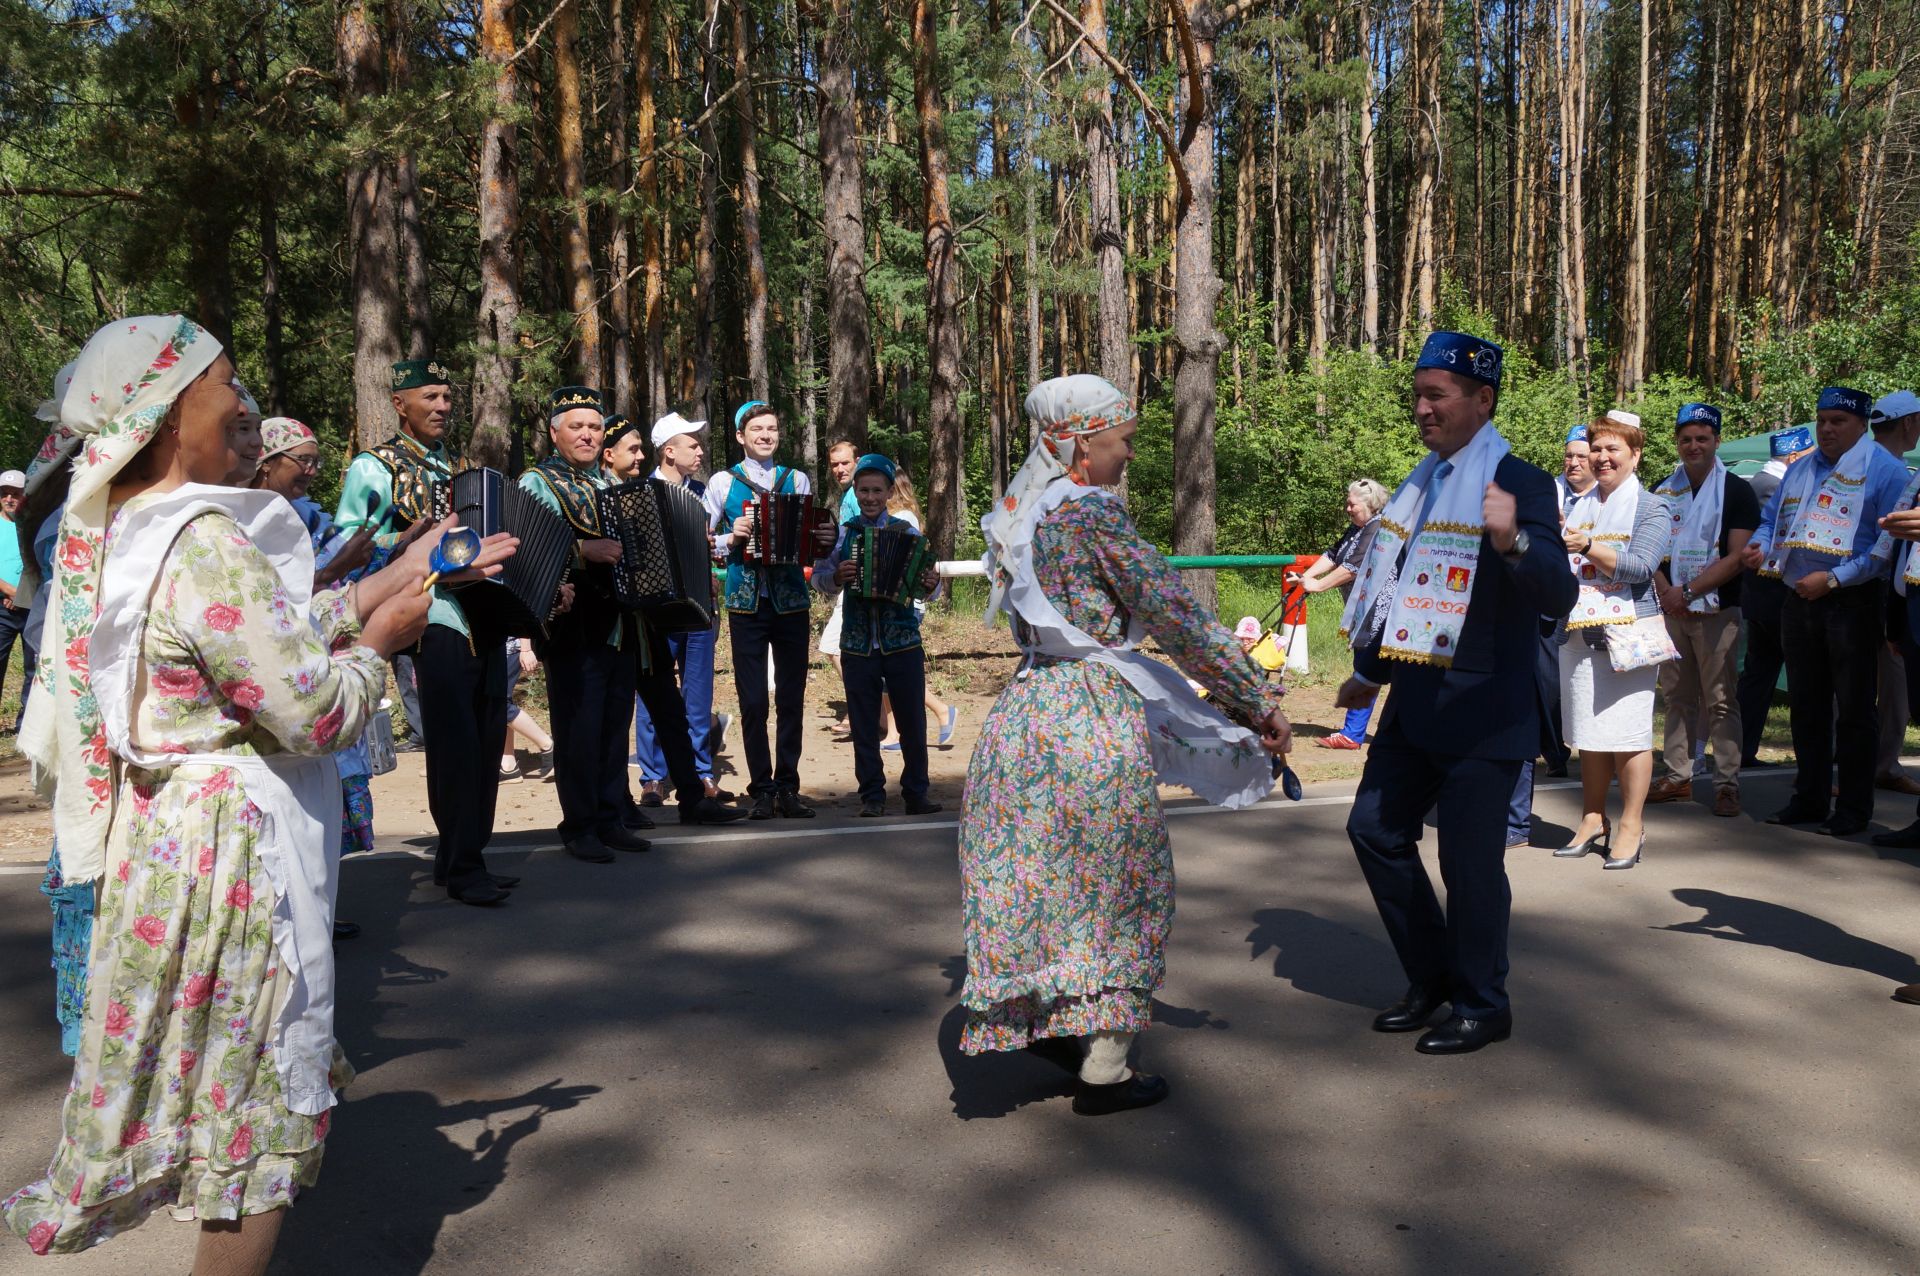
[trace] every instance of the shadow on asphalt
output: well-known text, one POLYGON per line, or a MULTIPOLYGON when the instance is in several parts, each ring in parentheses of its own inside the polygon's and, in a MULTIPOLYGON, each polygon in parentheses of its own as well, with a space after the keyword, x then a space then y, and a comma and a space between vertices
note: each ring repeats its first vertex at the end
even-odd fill
POLYGON ((1911 955, 1854 935, 1836 925, 1785 905, 1699 888, 1680 888, 1671 893, 1683 905, 1704 910, 1701 918, 1656 929, 1701 934, 1741 943, 1769 947, 1840 967, 1856 969, 1888 979, 1899 986, 1920 981, 1920 963, 1911 955))

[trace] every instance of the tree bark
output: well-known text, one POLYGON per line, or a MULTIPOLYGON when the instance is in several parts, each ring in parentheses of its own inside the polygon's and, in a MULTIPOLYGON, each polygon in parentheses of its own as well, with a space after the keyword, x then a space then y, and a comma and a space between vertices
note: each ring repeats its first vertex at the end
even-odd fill
POLYGON ((848 438, 863 450, 867 441, 873 356, 868 303, 864 282, 866 233, 853 66, 853 0, 829 0, 818 48, 819 144, 823 178, 822 211, 827 245, 828 413, 830 438, 848 438))
POLYGON ((598 300, 592 260, 589 218, 584 193, 584 135, 578 50, 578 0, 561 0, 554 22, 554 61, 557 114, 557 156, 559 184, 565 219, 564 237, 567 280, 577 339, 574 351, 574 370, 581 384, 597 387, 603 384, 604 366, 598 300))
POLYGON ((1371 24, 1372 0, 1360 0, 1358 11, 1360 52, 1364 62, 1358 127, 1363 207, 1361 228, 1362 262, 1361 341, 1370 354, 1378 351, 1380 327, 1378 221, 1374 116, 1375 111, 1373 42, 1371 24))
POLYGON ((924 198, 925 254, 928 288, 929 447, 930 451, 927 533, 941 558, 952 558, 961 516, 963 446, 958 392, 963 375, 962 328, 959 304, 957 232, 952 220, 948 180, 947 136, 939 84, 938 33, 933 0, 913 0, 913 68, 919 156, 924 198))
POLYGON ((660 191, 654 88, 654 0, 638 0, 633 47, 636 102, 635 134, 642 156, 635 179, 641 219, 642 290, 641 305, 642 350, 645 367, 645 389, 641 397, 641 416, 649 422, 666 413, 669 400, 667 361, 665 351, 665 273, 662 234, 663 210, 660 191))
POLYGON ((610 387, 613 411, 631 418, 636 417, 632 291, 629 281, 632 272, 631 199, 631 153, 628 146, 626 69, 627 57, 626 20, 627 0, 609 0, 609 116, 608 139, 616 196, 611 209, 609 247, 608 343, 611 360, 610 387))
POLYGON ((1108 33, 1104 0, 1085 0, 1080 21, 1088 36, 1081 46, 1081 61, 1093 82, 1088 91, 1082 133, 1089 175, 1090 231, 1098 268, 1098 346, 1100 375, 1131 396, 1131 319, 1128 296, 1120 208, 1118 155, 1114 139, 1114 114, 1110 81, 1098 54, 1107 50, 1108 33))
MULTIPOLYGON (((1215 323, 1220 282, 1214 265, 1213 224, 1216 202, 1213 112, 1210 89, 1219 17, 1209 0, 1174 0, 1193 36, 1184 49, 1182 155, 1190 196, 1178 213, 1175 234, 1176 275, 1174 334, 1173 454, 1174 458, 1173 547, 1176 554, 1201 555, 1215 552, 1215 438, 1218 360, 1225 342, 1215 323)), ((1217 600, 1212 572, 1188 572, 1188 583, 1209 611, 1217 600)))
POLYGON ((700 216, 694 240, 693 378, 687 396, 702 419, 713 419, 720 405, 714 398, 714 353, 716 314, 719 140, 711 116, 718 94, 719 50, 717 46, 720 0, 711 0, 697 39, 702 65, 702 117, 707 121, 699 128, 700 162, 698 181, 700 216))
POLYGON ((482 131, 479 161, 480 290, 472 410, 476 437, 483 429, 508 435, 512 425, 512 403, 520 301, 515 241, 519 219, 517 157, 515 40, 513 0, 482 0, 480 51, 494 73, 492 103, 482 131))
POLYGON ((749 382, 753 398, 764 400, 771 398, 767 343, 768 280, 761 234, 761 192, 751 60, 752 42, 751 19, 747 11, 747 0, 733 0, 734 105, 738 123, 738 145, 741 159, 740 226, 742 248, 746 258, 745 339, 749 382))
MULTIPOLYGON (((430 277, 417 171, 412 152, 404 150, 392 159, 392 173, 396 194, 396 223, 403 273, 407 331, 407 358, 427 358, 433 352, 430 277)), ((387 0, 385 40, 389 93, 404 93, 411 83, 411 53, 412 15, 410 0, 387 0)))
MULTIPOLYGON (((355 416, 352 446, 355 452, 383 440, 392 432, 391 365, 401 357, 401 301, 399 289, 399 252, 392 177, 379 153, 356 153, 346 171, 347 215, 355 347, 354 368, 355 416)), ((352 0, 343 8, 337 34, 338 69, 350 121, 356 116, 358 104, 385 91, 382 52, 367 10, 367 0, 352 0)))
POLYGON ((1651 0, 1640 0, 1639 85, 1633 187, 1632 232, 1629 249, 1625 336, 1615 388, 1615 397, 1622 400, 1646 378, 1649 339, 1647 211, 1649 154, 1649 84, 1651 76, 1651 0))

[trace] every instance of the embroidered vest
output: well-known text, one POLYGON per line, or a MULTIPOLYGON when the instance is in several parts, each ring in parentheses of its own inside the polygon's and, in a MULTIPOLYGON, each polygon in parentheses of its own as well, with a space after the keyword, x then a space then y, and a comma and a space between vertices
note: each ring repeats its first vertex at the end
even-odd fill
POLYGON ((394 531, 401 531, 422 520, 431 518, 435 507, 434 488, 450 481, 453 458, 449 452, 442 459, 427 452, 415 441, 401 434, 397 434, 363 453, 381 463, 391 474, 392 498, 391 516, 386 520, 394 531))
MULTIPOLYGON (((920 614, 913 606, 890 602, 874 602, 848 594, 845 598, 840 645, 843 655, 863 656, 894 653, 921 647, 920 614)), ((846 555, 847 534, 867 525, 857 515, 843 524, 838 552, 842 556, 846 555)), ((909 526, 905 521, 889 514, 880 526, 909 526)))
POLYGON ((532 469, 545 482, 557 500, 563 514, 581 539, 597 538, 603 535, 597 509, 597 492, 607 484, 597 472, 589 473, 578 470, 557 456, 550 456, 532 469))
MULTIPOLYGON (((599 471, 583 472, 556 455, 549 457, 528 471, 549 488, 578 541, 603 537, 595 495, 606 483, 599 471)), ((577 562, 572 572, 576 587, 575 604, 568 615, 558 618, 556 629, 564 626, 589 639, 597 640, 619 622, 621 612, 613 596, 613 581, 610 567, 577 562)))
MULTIPOLYGON (((729 550, 724 593, 725 606, 729 611, 756 612, 763 595, 769 599, 776 613, 785 614, 808 611, 810 602, 803 571, 799 566, 757 567, 744 563, 742 547, 734 547, 729 550)), ((724 506, 723 526, 730 527, 745 511, 746 501, 762 490, 736 464, 727 471, 733 477, 724 506)), ((772 491, 783 494, 793 491, 793 469, 776 465, 772 491)))

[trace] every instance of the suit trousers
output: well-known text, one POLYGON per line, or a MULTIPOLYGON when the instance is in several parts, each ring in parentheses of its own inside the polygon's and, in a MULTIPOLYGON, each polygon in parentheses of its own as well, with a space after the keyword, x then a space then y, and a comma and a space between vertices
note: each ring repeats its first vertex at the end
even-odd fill
POLYGON ((1781 624, 1785 587, 1778 581, 1749 572, 1742 579, 1742 613, 1745 631, 1745 649, 1735 695, 1741 717, 1742 765, 1756 758, 1776 691, 1784 661, 1781 639, 1781 624))
POLYGON ((1788 674, 1792 737, 1797 761, 1794 802, 1805 811, 1833 812, 1865 820, 1872 817, 1874 790, 1873 768, 1878 732, 1876 700, 1877 652, 1884 637, 1884 582, 1875 580, 1835 591, 1811 603, 1792 593, 1783 607, 1781 633, 1788 674), (1838 765, 1839 798, 1831 800, 1836 760, 1838 765))
MULTIPOLYGON (((637 699, 654 730, 656 744, 662 756, 665 774, 673 780, 676 799, 683 807, 697 804, 706 793, 689 723, 691 708, 675 675, 675 651, 669 636, 628 618, 624 638, 632 680, 626 694, 629 702, 637 699)), ((622 769, 618 798, 623 808, 629 797, 622 769)), ((620 752, 624 752, 624 724, 621 724, 620 752)), ((710 676, 711 645, 708 650, 710 676)))
POLYGON ((394 655, 391 660, 394 679, 407 720, 409 737, 424 744, 426 731, 414 653, 402 652, 394 655))
MULTIPOLYGON (((715 631, 710 628, 664 636, 670 662, 678 665, 679 677, 678 697, 683 705, 697 772, 703 779, 714 775, 711 738, 715 645, 715 631)), ((655 782, 668 778, 668 763, 662 751, 658 727, 646 702, 637 698, 634 722, 634 750, 630 760, 639 767, 643 780, 655 782)))
POLYGON ((900 736, 903 770, 900 787, 904 799, 925 799, 929 787, 925 705, 925 658, 923 649, 917 646, 904 651, 863 655, 841 650, 841 665, 848 706, 858 790, 863 803, 885 798, 885 772, 880 749, 882 693, 889 695, 900 736))
POLYGON ((1506 1012, 1510 1006, 1505 987, 1511 894, 1504 863, 1508 809, 1523 762, 1517 760, 1464 757, 1423 748, 1407 737, 1397 718, 1389 715, 1369 754, 1346 829, 1390 939, 1411 985, 1445 990, 1456 1014, 1481 1019, 1506 1012), (1439 863, 1449 899, 1443 913, 1418 849, 1427 812, 1436 811, 1439 863))
POLYGON ((1741 610, 1732 607, 1710 615, 1665 616, 1668 632, 1681 656, 1660 666, 1659 685, 1666 706, 1663 755, 1664 776, 1692 782, 1696 723, 1703 725, 1713 755, 1715 787, 1737 786, 1742 753, 1741 706, 1735 694, 1737 651, 1741 626, 1741 610))
POLYGON ((1910 720, 1908 708, 1909 692, 1905 657, 1883 642, 1877 648, 1877 669, 1879 733, 1877 740, 1875 770, 1876 780, 1882 777, 1897 777, 1905 774, 1900 762, 1905 745, 1906 729, 1910 720))
POLYGON ((550 727, 554 740, 554 780, 562 815, 558 831, 563 842, 620 825, 627 808, 628 796, 625 762, 628 719, 622 710, 633 702, 635 653, 575 630, 562 639, 542 645, 550 707, 550 727))
POLYGON ((504 638, 476 635, 471 639, 448 627, 430 624, 423 633, 414 667, 418 672, 421 728, 431 743, 426 754, 428 805, 438 836, 435 860, 435 881, 457 890, 477 885, 488 878, 482 852, 492 835, 499 778, 499 750, 506 728, 507 686, 504 638))
POLYGON ((805 688, 809 658, 810 616, 808 612, 778 613, 765 597, 753 613, 728 612, 731 648, 741 714, 741 736, 749 774, 748 795, 755 797, 777 791, 799 791, 798 765, 803 743, 805 688), (775 747, 770 757, 767 730, 770 708, 778 712, 775 747), (767 671, 771 659, 776 704, 770 706, 767 671))

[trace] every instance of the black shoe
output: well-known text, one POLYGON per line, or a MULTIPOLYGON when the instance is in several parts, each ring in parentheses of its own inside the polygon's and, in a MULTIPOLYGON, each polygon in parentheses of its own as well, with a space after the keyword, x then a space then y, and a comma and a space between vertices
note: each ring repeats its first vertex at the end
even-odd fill
POLYGON ((1817 831, 1825 835, 1838 838, 1851 837, 1865 831, 1869 826, 1869 821, 1858 816, 1836 814, 1820 825, 1817 831))
POLYGON ((493 885, 502 890, 511 890, 518 886, 522 880, 519 876, 488 873, 493 885))
POLYGON ((543 781, 552 781, 554 773, 553 751, 549 749, 538 754, 533 762, 523 769, 523 774, 529 779, 543 781))
POLYGON ((1511 1013, 1504 1013, 1492 1018, 1472 1019, 1456 1015, 1420 1037, 1415 1048, 1420 1053, 1438 1055, 1471 1053, 1495 1042, 1507 1040, 1511 1034, 1511 1013))
POLYGON ((394 749, 395 753, 416 753, 425 751, 425 743, 419 737, 410 735, 395 744, 394 749))
POLYGON ((614 858, 612 853, 596 834, 590 833, 564 843, 565 850, 576 859, 591 863, 610 863, 614 858))
POLYGON ((1090 1116, 1106 1115, 1156 1104, 1169 1097, 1170 1089, 1164 1078, 1135 1072, 1120 1082, 1099 1086, 1076 1080, 1072 1107, 1075 1114, 1090 1116))
POLYGON ((630 830, 647 830, 656 828, 656 822, 637 806, 629 805, 622 818, 623 826, 630 830))
POLYGON ((797 792, 790 790, 781 790, 774 795, 774 809, 781 816, 787 818, 812 818, 816 815, 814 809, 803 801, 797 792))
POLYGON ((771 820, 775 813, 775 795, 769 791, 756 797, 750 810, 748 818, 756 821, 771 820))
POLYGON ((1077 1037, 1050 1037, 1034 1040, 1022 1048, 1025 1052, 1051 1063, 1076 1077, 1084 1062, 1084 1052, 1077 1037))
POLYGON ((943 811, 943 805, 923 799, 906 799, 904 805, 905 813, 909 815, 925 815, 937 813, 943 811))
POLYGON ((652 843, 631 829, 623 827, 599 829, 596 835, 599 842, 605 847, 611 850, 625 852, 644 852, 652 850, 652 843))
POLYGON ((1871 843, 1876 846, 1890 848, 1909 849, 1920 848, 1920 820, 1916 820, 1904 828, 1872 836, 1871 843))
POLYGON ((506 891, 489 882, 483 882, 463 889, 449 889, 449 897, 457 902, 477 906, 492 906, 505 902, 508 898, 506 891))
POLYGON ((691 805, 682 804, 679 811, 679 821, 683 824, 706 825, 724 825, 749 817, 751 812, 737 807, 727 806, 712 798, 704 796, 691 805))
POLYGON ((1828 819, 1828 812, 1791 802, 1789 804, 1766 819, 1766 824, 1786 826, 1821 823, 1828 819))
POLYGON ((885 807, 883 801, 877 799, 863 802, 857 815, 868 818, 886 816, 885 807))
POLYGON ((1378 1015, 1372 1025, 1374 1031, 1390 1033, 1417 1031, 1426 1028, 1435 1011, 1449 1000, 1447 992, 1436 989, 1429 989, 1414 985, 1409 988, 1401 1000, 1378 1015))
POLYGON ((349 939, 359 935, 362 929, 360 925, 350 921, 336 920, 333 924, 333 940, 349 939))

